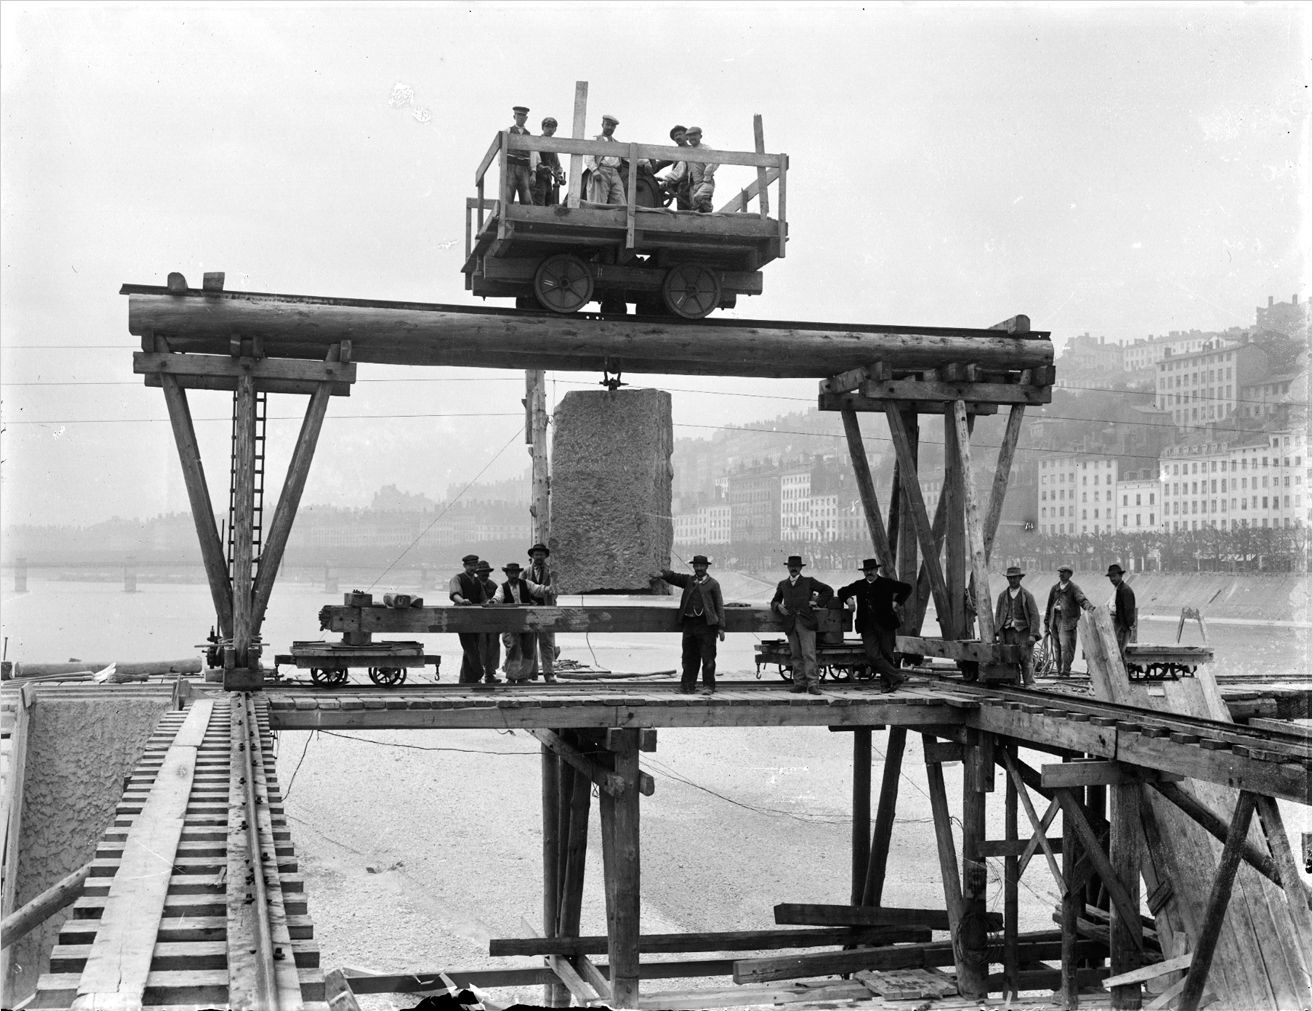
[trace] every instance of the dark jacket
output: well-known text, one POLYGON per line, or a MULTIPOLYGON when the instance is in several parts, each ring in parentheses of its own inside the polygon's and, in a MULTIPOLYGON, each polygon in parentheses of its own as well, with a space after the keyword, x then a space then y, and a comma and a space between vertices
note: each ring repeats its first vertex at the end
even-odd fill
POLYGON ((841 588, 836 595, 839 600, 844 602, 853 597, 858 601, 854 628, 858 633, 875 631, 881 629, 895 629, 900 625, 899 617, 894 608, 895 603, 902 604, 913 590, 912 585, 882 576, 878 576, 873 582, 863 578, 841 588))
POLYGON ((709 575, 700 583, 696 582, 696 576, 676 573, 670 570, 662 570, 662 579, 666 582, 683 588, 679 611, 681 618, 702 615, 708 625, 715 627, 724 625, 724 603, 721 589, 718 582, 709 575))
POLYGON ((1020 587, 1017 599, 1013 602, 1009 596, 1009 588, 1005 588, 998 596, 995 615, 995 632, 1001 637, 1004 628, 1008 627, 1010 619, 1025 622, 1025 629, 1020 629, 1036 640, 1042 636, 1042 620, 1034 597, 1025 587, 1020 587))
POLYGON ((1077 627, 1082 609, 1089 607, 1089 602, 1077 584, 1069 580, 1064 591, 1058 582, 1051 588, 1043 620, 1044 628, 1048 629, 1051 625, 1065 629, 1072 629, 1077 627))
POLYGON ((770 603, 771 608, 780 615, 786 632, 792 632, 796 625, 815 630, 818 624, 811 598, 813 592, 818 594, 815 608, 824 608, 833 596, 833 588, 817 579, 805 575, 799 577, 795 585, 790 585, 789 579, 781 580, 770 603), (783 615, 778 608, 782 604, 787 607, 788 613, 783 615))
POLYGON ((1114 597, 1113 624, 1115 629, 1128 631, 1134 628, 1137 622, 1137 615, 1136 600, 1134 592, 1124 580, 1116 587, 1114 597))
POLYGON ((484 588, 478 577, 462 571, 456 575, 455 579, 459 582, 460 590, 460 595, 472 604, 480 604, 485 601, 484 588))

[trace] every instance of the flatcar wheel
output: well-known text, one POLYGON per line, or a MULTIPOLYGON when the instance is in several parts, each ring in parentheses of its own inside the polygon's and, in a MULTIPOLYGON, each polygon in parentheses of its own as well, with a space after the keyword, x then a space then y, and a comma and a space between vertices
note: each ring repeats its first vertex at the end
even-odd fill
POLYGON ((369 678, 376 684, 382 686, 393 686, 403 682, 406 674, 405 668, 378 667, 370 667, 369 672, 369 678))
POLYGON ((331 683, 336 684, 347 684, 349 677, 349 672, 347 668, 340 668, 332 671, 333 679, 331 683))
POLYGON ((715 274, 703 266, 695 264, 680 264, 670 269, 662 282, 662 301, 668 310, 678 316, 688 319, 703 319, 718 306, 721 298, 721 285, 715 274))
POLYGON ((591 301, 593 294, 593 279, 587 265, 577 256, 570 254, 555 254, 544 259, 535 272, 533 290, 538 303, 547 310, 562 314, 574 313, 591 301))
POLYGON ((781 665, 779 668, 781 679, 787 683, 792 683, 794 679, 791 668, 781 665))
POLYGON ((332 669, 312 667, 310 670, 311 679, 313 684, 326 686, 333 683, 334 672, 332 669))

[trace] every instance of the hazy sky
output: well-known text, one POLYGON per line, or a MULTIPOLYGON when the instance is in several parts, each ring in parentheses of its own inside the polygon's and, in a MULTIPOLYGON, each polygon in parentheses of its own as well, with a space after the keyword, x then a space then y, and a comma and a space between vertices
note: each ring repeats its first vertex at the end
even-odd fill
MULTIPOLYGON (((764 268, 765 294, 740 300, 737 316, 977 327, 1024 311, 1059 342, 1085 330, 1114 339, 1252 323, 1255 304, 1309 294, 1310 5, 1196 5, 502 4, 381 6, 52 6, 7 2, 0 9, 2 255, 0 333, 3 392, 3 523, 86 522, 186 507, 161 394, 133 377, 122 282, 162 284, 168 272, 226 271, 228 289, 469 304, 463 285, 464 206, 478 161, 517 103, 531 106, 530 126, 552 113, 568 133, 575 80, 590 81, 589 133, 605 111, 619 117, 618 139, 662 143, 672 122, 702 125, 709 147, 751 149, 753 113, 763 114, 767 149, 790 154, 788 257, 764 268)), ((353 396, 332 402, 305 501, 363 505, 381 482, 431 494, 522 470, 522 372, 361 368, 353 396)), ((816 382, 633 378, 674 390, 676 435, 695 435, 814 403, 816 382)), ((226 493, 229 395, 193 393, 214 493, 226 493)), ((271 397, 271 470, 281 471, 305 398, 271 397)), ((597 375, 551 373, 553 398, 596 384, 597 375)), ((721 170, 722 197, 747 183, 751 169, 721 170)))

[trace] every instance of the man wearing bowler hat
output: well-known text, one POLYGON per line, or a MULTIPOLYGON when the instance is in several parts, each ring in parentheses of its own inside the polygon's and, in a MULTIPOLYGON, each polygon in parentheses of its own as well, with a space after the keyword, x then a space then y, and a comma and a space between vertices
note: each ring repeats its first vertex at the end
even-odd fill
POLYGON ((863 578, 841 588, 836 595, 842 603, 856 597, 857 608, 855 626, 861 636, 868 663, 879 676, 885 692, 892 691, 908 679, 899 672, 895 654, 895 634, 900 621, 895 605, 901 605, 912 592, 912 585, 879 575, 880 564, 876 558, 867 558, 862 563, 863 578))
MULTIPOLYGON (((463 571, 452 577, 449 584, 449 597, 456 606, 480 605, 485 602, 484 588, 477 574, 478 558, 477 554, 468 554, 462 558, 463 571)), ((494 675, 484 675, 480 633, 474 632, 460 632, 458 636, 463 653, 459 682, 465 684, 477 684, 481 678, 488 684, 501 683, 494 675)))
MULTIPOLYGON (((535 543, 528 552, 531 563, 525 577, 528 581, 536 586, 534 593, 541 604, 551 606, 557 602, 553 585, 553 574, 547 560, 551 552, 544 543, 535 543)), ((537 676, 539 663, 544 682, 553 683, 557 680, 554 675, 554 661, 556 656, 555 633, 549 630, 536 632, 538 658, 535 662, 533 676, 537 676)))
MULTIPOLYGON (((531 631, 522 633, 506 632, 502 634, 502 643, 505 648, 506 660, 503 668, 510 683, 520 683, 532 679, 534 663, 535 633, 531 631)), ((498 589, 490 602, 499 605, 526 605, 534 603, 544 588, 522 577, 523 569, 517 562, 511 562, 501 568, 507 579, 498 589)))
MULTIPOLYGON (((511 151, 506 154, 508 179, 504 189, 507 195, 507 204, 512 203, 517 196, 522 205, 533 204, 531 189, 532 184, 530 168, 531 164, 530 151, 511 151)), ((512 135, 531 135, 525 124, 529 108, 522 106, 513 106, 514 124, 506 131, 512 135)))
POLYGON ((1106 575, 1114 587, 1114 595, 1112 611, 1113 625, 1123 662, 1126 645, 1136 640, 1137 613, 1135 593, 1123 579, 1124 571, 1117 562, 1108 567, 1106 575))
POLYGON ((1073 569, 1065 564, 1058 568, 1059 581, 1051 588, 1044 615, 1044 631, 1053 635, 1057 649, 1057 676, 1065 677, 1070 675, 1077 642, 1077 628, 1081 610, 1092 610, 1093 606, 1072 579, 1073 569))
POLYGON ((660 570, 659 577, 669 584, 683 588, 679 610, 682 630, 682 671, 680 693, 692 694, 695 689, 700 664, 703 684, 702 694, 711 696, 715 691, 715 676, 717 641, 724 641, 724 601, 719 583, 708 574, 709 560, 706 555, 698 554, 691 559, 694 575, 679 574, 667 569, 660 570))
POLYGON ((805 564, 799 555, 791 555, 785 563, 790 576, 779 583, 770 603, 771 609, 782 618, 790 647, 793 683, 790 692, 820 694, 817 666, 816 639, 818 622, 815 611, 825 607, 833 596, 833 589, 816 578, 801 575, 801 571, 805 564))
MULTIPOLYGON (((485 678, 496 678, 496 673, 500 663, 500 636, 495 632, 480 633, 482 664, 485 678)), ((498 589, 497 583, 491 578, 492 568, 488 561, 480 559, 476 565, 475 574, 483 590, 485 604, 492 601, 498 589)))
POLYGON ((1032 594, 1020 584, 1025 574, 1018 566, 1011 566, 1006 571, 1007 586, 997 597, 995 620, 996 636, 1005 645, 1014 645, 1020 648, 1022 682, 1026 685, 1034 685, 1034 665, 1033 656, 1034 644, 1040 639, 1042 626, 1037 604, 1032 594))

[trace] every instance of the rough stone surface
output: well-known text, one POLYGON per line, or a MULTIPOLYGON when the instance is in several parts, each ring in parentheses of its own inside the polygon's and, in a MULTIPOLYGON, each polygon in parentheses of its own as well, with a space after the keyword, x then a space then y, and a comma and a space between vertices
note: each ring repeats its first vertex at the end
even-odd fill
POLYGON ((668 565, 673 539, 671 507, 673 437, 670 394, 659 390, 569 392, 555 409, 552 460, 551 560, 559 593, 652 593, 648 575, 668 565))
MULTIPOLYGON (((123 788, 158 720, 170 707, 169 694, 153 692, 145 698, 140 690, 116 698, 115 689, 106 687, 101 698, 59 699, 56 690, 42 690, 30 712, 15 904, 22 905, 92 858, 101 835, 109 824, 123 788)), ((68 910, 58 913, 14 945, 9 962, 11 979, 4 981, 5 1007, 31 992, 57 938, 68 910)))

